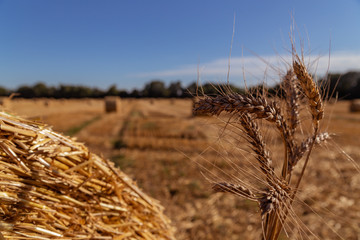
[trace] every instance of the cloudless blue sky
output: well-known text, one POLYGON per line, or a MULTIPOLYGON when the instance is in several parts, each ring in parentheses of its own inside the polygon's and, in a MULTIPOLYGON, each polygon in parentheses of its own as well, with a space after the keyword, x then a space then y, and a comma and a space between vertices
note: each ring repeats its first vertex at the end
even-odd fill
POLYGON ((333 61, 330 65, 330 71, 360 70, 360 0, 329 1, 321 0, 314 1, 310 0, 296 1, 289 0, 259 1, 242 0, 212 1, 153 1, 125 0, 119 1, 105 0, 1 0, 0 5, 0 85, 13 89, 24 84, 30 85, 40 81, 49 85, 68 84, 95 86, 105 89, 115 83, 119 89, 141 88, 152 79, 163 79, 166 83, 177 80, 182 80, 184 87, 197 78, 196 66, 199 62, 204 81, 226 81, 226 68, 224 64, 229 55, 235 14, 235 34, 232 55, 234 65, 231 65, 231 81, 238 85, 242 83, 242 76, 237 69, 242 67, 236 64, 243 58, 245 62, 259 56, 272 56, 284 53, 289 46, 289 33, 293 15, 297 26, 295 32, 300 34, 312 51, 316 55, 327 55, 330 47, 333 61))

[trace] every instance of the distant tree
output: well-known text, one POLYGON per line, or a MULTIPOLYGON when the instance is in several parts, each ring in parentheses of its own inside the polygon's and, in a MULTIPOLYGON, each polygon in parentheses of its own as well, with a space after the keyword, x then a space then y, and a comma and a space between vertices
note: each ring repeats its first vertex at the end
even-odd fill
POLYGON ((192 82, 186 89, 184 93, 187 97, 191 97, 197 95, 195 94, 204 95, 202 94, 209 95, 213 95, 217 94, 222 91, 231 91, 235 93, 245 93, 244 89, 240 88, 237 87, 231 84, 220 84, 206 83, 202 85, 198 85, 196 82, 192 82))
POLYGON ((181 83, 180 81, 176 81, 178 82, 174 82, 170 83, 170 85, 168 89, 169 97, 178 98, 178 97, 182 97, 184 93, 184 89, 182 88, 181 83))
POLYGON ((47 87, 47 93, 45 97, 48 97, 55 98, 56 87, 52 86, 51 87, 47 87))
POLYGON ((51 97, 52 94, 50 93, 48 88, 44 83, 40 82, 37 83, 32 87, 34 95, 33 97, 38 97, 36 98, 43 97, 51 97))
POLYGON ((146 97, 156 98, 167 97, 168 95, 168 93, 164 83, 160 80, 154 80, 149 83, 145 85, 145 87, 143 91, 143 96, 146 97))
POLYGON ((196 95, 197 91, 197 83, 195 82, 193 82, 185 88, 184 92, 184 96, 187 97, 192 97, 196 95))
POLYGON ((19 87, 15 92, 19 94, 19 97, 26 98, 31 98, 35 97, 35 94, 33 88, 26 85, 23 85, 19 87))
POLYGON ((249 87, 249 91, 252 95, 256 96, 263 95, 274 95, 281 96, 282 92, 280 90, 280 85, 276 85, 272 87, 270 87, 264 84, 260 84, 258 85, 254 85, 256 86, 249 87))
POLYGON ((54 93, 54 97, 57 98, 69 98, 69 93, 70 91, 68 86, 64 85, 59 85, 56 89, 54 93))
POLYGON ((91 95, 88 97, 95 98, 103 98, 105 96, 105 92, 104 91, 97 88, 93 88, 91 91, 91 95))
POLYGON ((281 87, 280 83, 275 85, 267 88, 267 90, 268 94, 272 96, 278 96, 283 98, 285 97, 285 93, 281 87))
POLYGON ((240 88, 234 85, 230 84, 222 84, 224 85, 220 85, 222 86, 220 87, 226 91, 231 91, 235 93, 244 94, 245 92, 246 91, 242 88, 240 88))
POLYGON ((57 98, 82 98, 89 97, 91 96, 93 91, 91 88, 83 86, 78 86, 64 85, 60 85, 58 89, 56 89, 54 96, 57 98))
POLYGON ((113 85, 111 85, 107 91, 106 94, 108 96, 116 96, 118 95, 118 91, 115 84, 113 85))
POLYGON ((125 90, 119 90, 118 95, 119 96, 122 98, 126 98, 130 97, 130 94, 125 90))
POLYGON ((92 89, 88 87, 84 86, 76 86, 74 89, 74 94, 73 98, 83 98, 91 96, 92 92, 92 89))
POLYGON ((141 92, 139 90, 135 89, 130 93, 129 97, 134 98, 138 98, 142 97, 141 92))

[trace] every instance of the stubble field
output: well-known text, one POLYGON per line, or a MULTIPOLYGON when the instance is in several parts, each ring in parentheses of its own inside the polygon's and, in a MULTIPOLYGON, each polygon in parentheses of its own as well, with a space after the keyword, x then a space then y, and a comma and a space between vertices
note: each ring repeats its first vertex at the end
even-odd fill
MULTIPOLYGON (((116 113, 105 113, 103 100, 96 99, 74 100, 53 100, 45 99, 29 100, 15 99, 5 105, 3 110, 51 125, 53 129, 85 143, 91 151, 112 160, 140 186, 146 193, 159 200, 165 208, 165 213, 172 221, 177 230, 177 239, 259 239, 261 234, 260 217, 257 204, 231 195, 220 193, 212 193, 209 179, 220 181, 236 177, 236 170, 231 163, 241 165, 244 158, 252 159, 246 152, 247 144, 243 139, 236 137, 236 133, 223 131, 226 124, 226 117, 222 119, 213 117, 192 115, 192 100, 161 99, 121 100, 116 113)), ((303 232, 302 239, 360 239, 360 169, 356 167, 360 165, 360 113, 349 113, 349 102, 344 101, 327 105, 326 119, 321 130, 333 134, 330 140, 315 149, 299 193, 299 201, 294 203, 299 218, 294 224, 300 226, 303 232)), ((282 154, 280 138, 270 131, 265 136, 271 140, 273 151, 271 156, 275 159, 282 154)), ((289 229, 294 229, 287 234, 299 235, 297 228, 289 225, 289 229)), ((285 239, 285 232, 280 239, 285 239)))

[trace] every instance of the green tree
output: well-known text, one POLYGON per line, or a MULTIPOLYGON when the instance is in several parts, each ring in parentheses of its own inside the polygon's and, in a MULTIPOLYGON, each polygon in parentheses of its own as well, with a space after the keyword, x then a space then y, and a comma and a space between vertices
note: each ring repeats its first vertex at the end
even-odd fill
POLYGON ((118 95, 122 98, 126 98, 129 97, 129 93, 125 90, 119 90, 119 91, 118 95))
POLYGON ((167 97, 168 95, 167 90, 164 83, 160 80, 154 80, 149 83, 145 85, 145 87, 143 91, 143 96, 145 97, 158 98, 163 97, 167 97))
POLYGON ((26 85, 23 85, 19 87, 15 92, 19 94, 19 97, 28 98, 33 98, 35 95, 33 88, 26 85))
POLYGON ((197 83, 195 82, 193 82, 189 85, 188 85, 184 91, 184 96, 187 97, 192 97, 196 95, 197 91, 197 83))
POLYGON ((168 89, 169 97, 174 97, 179 98, 177 97, 182 97, 184 93, 184 89, 182 88, 181 83, 182 82, 178 81, 176 82, 172 82, 169 87, 168 89))
POLYGON ((117 89, 115 84, 114 84, 110 86, 106 93, 107 96, 118 96, 119 93, 117 89))
POLYGON ((52 94, 50 93, 48 88, 44 83, 40 82, 37 83, 32 87, 34 95, 33 97, 51 97, 52 94))
POLYGON ((129 96, 133 98, 138 98, 142 97, 141 92, 139 90, 135 89, 130 93, 130 95, 129 96))

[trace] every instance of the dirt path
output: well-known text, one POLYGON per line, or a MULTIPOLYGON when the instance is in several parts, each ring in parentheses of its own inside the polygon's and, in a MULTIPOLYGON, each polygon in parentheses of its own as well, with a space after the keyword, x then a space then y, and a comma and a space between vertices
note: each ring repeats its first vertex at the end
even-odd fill
POLYGON ((78 141, 84 142, 89 149, 93 152, 108 158, 112 155, 112 151, 114 142, 118 137, 119 133, 127 119, 135 103, 132 101, 123 101, 120 107, 122 110, 112 113, 103 113, 100 118, 92 123, 85 127, 74 136, 78 139, 78 141))

